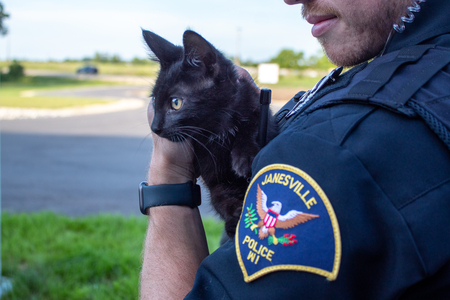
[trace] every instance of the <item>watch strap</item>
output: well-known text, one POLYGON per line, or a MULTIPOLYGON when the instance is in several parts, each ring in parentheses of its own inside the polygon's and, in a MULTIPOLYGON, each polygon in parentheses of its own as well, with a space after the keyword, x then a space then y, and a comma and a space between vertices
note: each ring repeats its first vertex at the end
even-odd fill
POLYGON ((148 186, 146 182, 142 182, 139 186, 139 200, 141 213, 146 214, 147 208, 157 206, 174 205, 187 206, 193 208, 199 206, 201 203, 201 193, 200 186, 190 181, 182 184, 176 184, 156 185, 148 186))

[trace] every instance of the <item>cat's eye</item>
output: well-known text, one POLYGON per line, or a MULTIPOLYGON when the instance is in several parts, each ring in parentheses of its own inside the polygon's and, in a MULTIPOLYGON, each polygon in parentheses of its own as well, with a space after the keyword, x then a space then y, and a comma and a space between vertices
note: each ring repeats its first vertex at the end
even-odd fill
POLYGON ((174 110, 178 110, 182 107, 183 101, 183 99, 178 97, 173 97, 171 101, 171 105, 174 110))

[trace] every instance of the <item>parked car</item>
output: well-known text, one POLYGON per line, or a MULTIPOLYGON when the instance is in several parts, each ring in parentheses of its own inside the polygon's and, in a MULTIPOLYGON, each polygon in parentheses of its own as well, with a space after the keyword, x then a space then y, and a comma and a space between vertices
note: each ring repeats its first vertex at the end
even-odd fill
POLYGON ((96 67, 90 66, 86 66, 82 67, 78 69, 77 70, 77 74, 96 74, 98 73, 98 69, 96 67))

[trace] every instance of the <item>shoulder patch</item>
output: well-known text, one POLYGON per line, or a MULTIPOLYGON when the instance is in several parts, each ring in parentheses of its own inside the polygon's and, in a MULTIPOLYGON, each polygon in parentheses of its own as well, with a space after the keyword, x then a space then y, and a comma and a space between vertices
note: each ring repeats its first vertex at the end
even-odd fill
POLYGON ((254 177, 247 190, 241 216, 236 233, 235 246, 238 260, 246 282, 250 282, 268 273, 282 270, 310 272, 323 276, 330 280, 335 280, 339 271, 341 256, 341 242, 339 226, 333 209, 327 197, 321 188, 308 174, 297 168, 288 165, 274 164, 264 168, 254 177))

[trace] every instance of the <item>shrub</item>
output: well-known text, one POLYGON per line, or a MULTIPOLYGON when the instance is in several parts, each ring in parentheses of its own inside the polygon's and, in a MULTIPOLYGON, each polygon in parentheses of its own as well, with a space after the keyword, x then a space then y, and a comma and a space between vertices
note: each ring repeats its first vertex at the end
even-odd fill
POLYGON ((24 68, 18 61, 14 60, 13 60, 9 67, 9 69, 8 73, 4 74, 1 74, 1 81, 17 81, 21 80, 24 76, 24 68))

